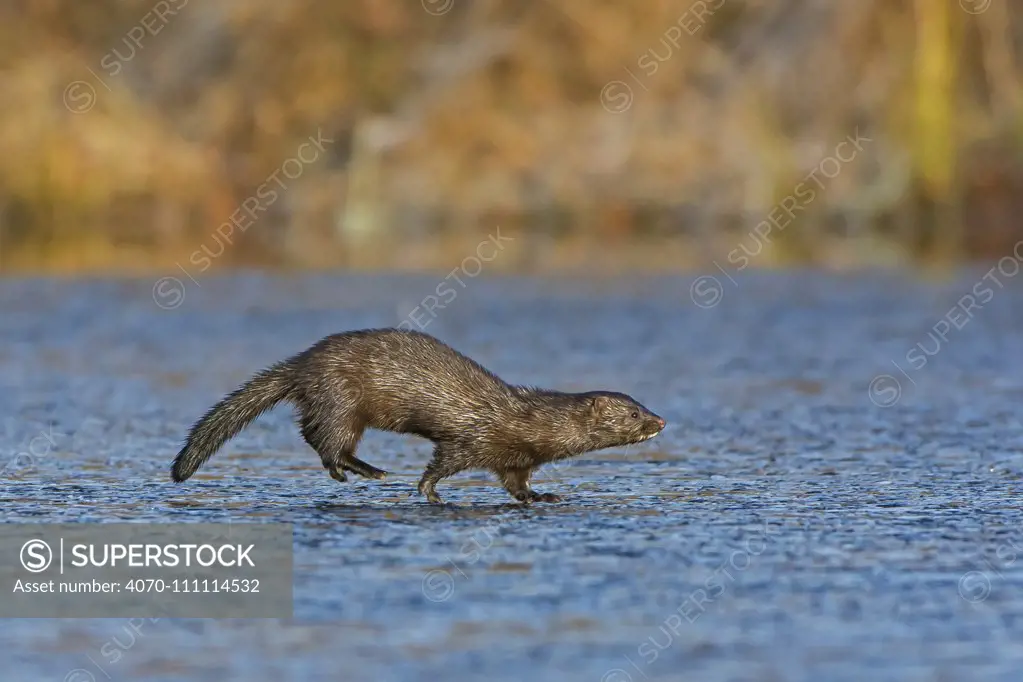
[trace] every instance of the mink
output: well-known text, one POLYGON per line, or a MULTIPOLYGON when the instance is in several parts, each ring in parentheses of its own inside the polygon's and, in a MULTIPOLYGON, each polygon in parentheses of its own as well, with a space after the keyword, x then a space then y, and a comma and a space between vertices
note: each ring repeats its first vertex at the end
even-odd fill
POLYGON ((529 477, 542 465, 597 450, 642 442, 659 434, 666 422, 627 394, 609 391, 570 393, 509 384, 484 367, 434 337, 419 331, 390 328, 351 331, 327 336, 305 350, 262 371, 210 408, 192 427, 172 466, 172 480, 182 482, 194 474, 219 448, 252 421, 282 401, 294 404, 303 439, 319 454, 323 466, 336 481, 347 481, 346 471, 371 479, 384 479, 388 473, 355 457, 356 446, 366 428, 418 435, 435 443, 433 453, 417 489, 431 503, 443 502, 435 489, 438 482, 466 469, 490 470, 508 493, 521 503, 561 501, 558 495, 533 491, 529 477))

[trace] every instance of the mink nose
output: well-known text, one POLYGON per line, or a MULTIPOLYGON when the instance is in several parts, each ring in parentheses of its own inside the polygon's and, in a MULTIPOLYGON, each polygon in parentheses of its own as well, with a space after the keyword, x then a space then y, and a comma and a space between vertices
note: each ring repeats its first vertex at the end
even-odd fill
POLYGON ((657 422, 660 428, 664 428, 666 424, 665 420, 662 418, 657 418, 657 422))

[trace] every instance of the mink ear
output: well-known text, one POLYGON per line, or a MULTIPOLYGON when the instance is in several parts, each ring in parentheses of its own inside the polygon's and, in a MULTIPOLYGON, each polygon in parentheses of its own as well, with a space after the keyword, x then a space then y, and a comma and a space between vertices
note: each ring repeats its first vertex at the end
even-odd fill
POLYGON ((609 399, 605 396, 599 395, 592 398, 591 408, 592 412, 597 415, 601 414, 607 407, 609 403, 609 399))

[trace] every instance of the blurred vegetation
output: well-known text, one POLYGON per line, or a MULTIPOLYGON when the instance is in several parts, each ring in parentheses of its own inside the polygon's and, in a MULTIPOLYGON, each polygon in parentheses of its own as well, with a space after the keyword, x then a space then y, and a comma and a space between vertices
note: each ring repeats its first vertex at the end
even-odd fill
POLYGON ((1012 0, 470 0, 292 0, 8 0, 0 4, 0 266, 4 271, 150 268, 199 263, 414 268, 451 265, 497 229, 515 237, 498 267, 685 267, 724 258, 741 244, 758 252, 753 230, 844 140, 859 135, 871 141, 829 178, 785 229, 773 228, 755 266, 801 261, 832 266, 953 262, 1006 255, 1023 235, 1023 4, 1012 0), (332 140, 295 161, 301 145, 318 136, 332 140), (249 219, 223 227, 249 199, 249 219), (263 188, 276 176, 274 200, 263 188))

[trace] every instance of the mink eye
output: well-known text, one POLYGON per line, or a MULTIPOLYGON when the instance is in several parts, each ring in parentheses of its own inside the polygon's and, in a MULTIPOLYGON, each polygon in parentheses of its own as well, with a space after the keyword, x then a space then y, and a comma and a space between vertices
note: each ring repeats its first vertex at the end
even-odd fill
POLYGON ((640 416, 639 415, 638 412, 635 411, 631 413, 631 418, 636 419, 640 416))

